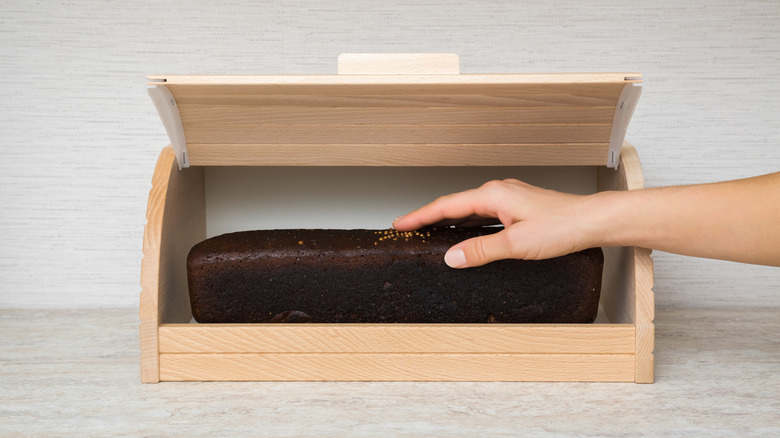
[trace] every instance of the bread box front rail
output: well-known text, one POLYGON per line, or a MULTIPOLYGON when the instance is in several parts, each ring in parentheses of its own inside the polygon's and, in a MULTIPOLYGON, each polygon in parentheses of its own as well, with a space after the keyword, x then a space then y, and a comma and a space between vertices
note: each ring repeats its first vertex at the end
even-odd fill
POLYGON ((650 250, 630 247, 605 248, 605 265, 600 305, 605 317, 593 324, 197 324, 191 322, 185 260, 190 248, 207 237, 207 190, 214 190, 205 174, 213 166, 584 166, 592 169, 595 190, 630 190, 642 187, 643 178, 636 150, 623 141, 627 120, 619 121, 622 90, 639 81, 637 74, 563 75, 460 75, 451 55, 341 55, 338 75, 240 77, 150 76, 152 87, 165 87, 174 99, 161 113, 173 143, 162 150, 155 169, 146 214, 140 296, 141 381, 145 382, 222 380, 369 381, 587 381, 652 383, 653 379, 653 277, 650 250), (622 146, 615 152, 616 136, 622 146))

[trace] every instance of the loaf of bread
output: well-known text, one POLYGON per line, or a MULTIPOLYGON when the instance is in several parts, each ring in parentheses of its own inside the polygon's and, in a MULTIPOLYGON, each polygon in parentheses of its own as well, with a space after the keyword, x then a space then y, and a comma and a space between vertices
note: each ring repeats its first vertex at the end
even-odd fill
POLYGON ((245 231, 213 237, 194 246, 188 256, 187 265, 190 298, 194 320, 203 323, 306 322, 325 323, 586 323, 595 320, 600 295, 603 260, 602 249, 591 249, 562 257, 540 261, 502 260, 477 268, 453 269, 444 264, 443 257, 449 247, 468 238, 498 231, 496 227, 479 228, 445 228, 406 232, 390 230, 336 230, 312 229, 245 231))

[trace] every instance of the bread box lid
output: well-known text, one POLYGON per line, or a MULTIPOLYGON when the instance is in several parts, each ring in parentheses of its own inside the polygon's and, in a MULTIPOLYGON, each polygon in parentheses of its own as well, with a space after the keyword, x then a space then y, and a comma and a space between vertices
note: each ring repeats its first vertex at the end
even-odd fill
POLYGON ((641 73, 487 74, 460 74, 457 54, 341 54, 336 75, 149 75, 148 91, 168 133, 180 168, 192 165, 538 165, 604 165, 616 169, 626 130, 641 92, 641 73))

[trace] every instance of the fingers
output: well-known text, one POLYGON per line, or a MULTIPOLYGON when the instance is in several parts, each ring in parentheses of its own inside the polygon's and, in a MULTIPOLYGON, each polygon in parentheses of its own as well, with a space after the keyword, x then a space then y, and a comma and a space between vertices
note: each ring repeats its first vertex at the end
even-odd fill
POLYGON ((504 230, 497 233, 470 239, 453 246, 446 254, 445 263, 454 268, 477 267, 500 259, 513 258, 533 260, 554 257, 592 246, 592 239, 587 237, 591 228, 588 220, 581 220, 590 214, 589 203, 582 200, 591 198, 557 192, 529 185, 520 181, 511 180, 491 181, 478 188, 438 198, 433 202, 395 220, 393 226, 400 231, 410 231, 429 225, 475 226, 500 223, 504 225, 504 230))
POLYGON ((480 266, 498 260, 512 257, 513 253, 513 245, 506 229, 497 233, 478 237, 466 240, 452 247, 445 255, 445 263, 452 268, 463 268, 480 266))
POLYGON ((532 187, 522 182, 512 179, 490 181, 477 188, 441 197, 417 210, 396 219, 393 224, 394 228, 403 231, 415 230, 428 225, 437 224, 459 224, 474 220, 481 221, 485 219, 491 219, 486 223, 493 224, 504 222, 495 219, 500 219, 496 209, 501 208, 508 209, 507 205, 501 206, 502 200, 506 199, 507 195, 519 188, 532 187))
POLYGON ((430 203, 404 216, 398 218, 393 222, 393 227, 400 231, 406 231, 415 230, 428 225, 443 223, 448 220, 452 220, 458 223, 465 219, 469 219, 486 216, 478 213, 485 211, 484 205, 485 201, 484 196, 477 189, 473 189, 441 197, 430 203))

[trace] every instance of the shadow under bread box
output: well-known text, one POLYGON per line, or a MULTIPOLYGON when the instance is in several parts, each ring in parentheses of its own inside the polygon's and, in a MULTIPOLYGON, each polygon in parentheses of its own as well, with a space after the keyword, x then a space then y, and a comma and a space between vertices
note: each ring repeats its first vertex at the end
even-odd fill
POLYGON ((606 248, 599 315, 594 324, 194 324, 187 289, 186 256, 194 244, 214 235, 248 229, 305 228, 386 228, 396 215, 407 212, 443 194, 473 187, 489 179, 513 177, 546 187, 576 193, 642 188, 643 178, 636 150, 623 139, 641 89, 639 73, 538 74, 460 74, 457 54, 346 54, 339 57, 338 75, 150 75, 148 89, 172 142, 162 150, 153 174, 144 235, 140 306, 141 378, 142 382, 235 380, 352 381, 606 381, 648 383, 653 382, 654 310, 652 260, 648 249, 630 247, 606 248))

